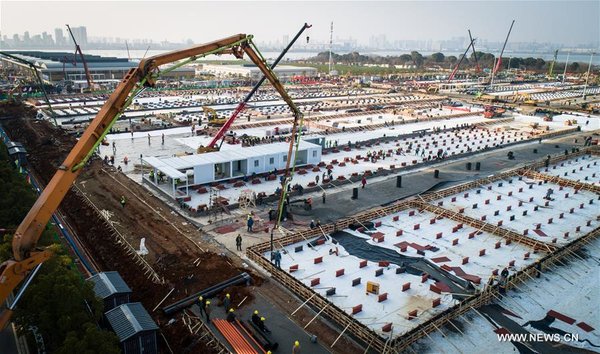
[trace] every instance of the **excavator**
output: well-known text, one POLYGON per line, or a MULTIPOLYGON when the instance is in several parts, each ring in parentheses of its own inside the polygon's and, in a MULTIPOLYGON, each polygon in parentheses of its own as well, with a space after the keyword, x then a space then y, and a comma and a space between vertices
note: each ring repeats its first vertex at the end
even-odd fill
POLYGON ((217 112, 213 109, 209 107, 203 106, 205 107, 202 107, 208 119, 208 126, 216 126, 220 127, 224 125, 226 123, 227 119, 223 118, 219 118, 217 112))
MULTIPOLYGON (((19 299, 44 261, 51 257, 51 251, 47 249, 38 249, 36 245, 51 216, 56 210, 87 162, 92 156, 119 117, 138 94, 146 88, 155 86, 158 77, 175 69, 208 55, 232 54, 240 60, 246 54, 262 72, 290 107, 295 115, 293 131, 297 131, 298 123, 302 121, 302 115, 254 44, 252 35, 239 34, 211 42, 146 58, 140 61, 138 67, 129 70, 82 135, 14 233, 12 242, 13 258, 0 265, 0 302, 4 303, 15 288, 26 278, 25 284, 21 286, 15 299, 19 299), (159 67, 169 63, 176 63, 161 71, 159 67)), ((0 316, 0 328, 7 325, 17 301, 13 301, 0 316)), ((291 156, 295 138, 291 140, 288 156, 291 156)), ((290 161, 289 157, 286 168, 288 172, 290 161)), ((299 136, 296 140, 296 150, 299 142, 299 136)))

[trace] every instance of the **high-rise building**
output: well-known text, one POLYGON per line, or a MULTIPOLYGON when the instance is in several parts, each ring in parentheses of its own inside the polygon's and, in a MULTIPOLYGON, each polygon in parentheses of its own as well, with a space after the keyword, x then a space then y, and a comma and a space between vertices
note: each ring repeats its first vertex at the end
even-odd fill
POLYGON ((85 26, 82 26, 78 27, 71 27, 71 30, 75 39, 80 46, 86 46, 88 42, 87 35, 87 30, 85 26))
POLYGON ((62 46, 66 44, 66 39, 63 34, 63 30, 60 28, 55 28, 54 32, 55 34, 55 42, 57 46, 62 46))

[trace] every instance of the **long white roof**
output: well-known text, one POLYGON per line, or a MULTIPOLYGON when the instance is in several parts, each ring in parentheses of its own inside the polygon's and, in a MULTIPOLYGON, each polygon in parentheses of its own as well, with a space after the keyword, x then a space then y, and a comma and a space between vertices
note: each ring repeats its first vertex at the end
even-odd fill
MULTIPOLYGON (((150 157, 144 158, 144 161, 167 174, 162 168, 170 167, 176 170, 186 170, 196 166, 234 161, 284 153, 287 154, 289 149, 289 142, 279 142, 270 144, 251 146, 253 147, 241 147, 237 149, 231 149, 214 152, 176 157, 162 158, 150 157)), ((311 148, 320 148, 319 145, 303 141, 300 141, 299 152, 311 148)))
POLYGON ((187 180, 187 175, 181 172, 169 165, 165 163, 161 160, 155 157, 144 157, 142 160, 148 164, 162 172, 170 178, 174 179, 187 180))

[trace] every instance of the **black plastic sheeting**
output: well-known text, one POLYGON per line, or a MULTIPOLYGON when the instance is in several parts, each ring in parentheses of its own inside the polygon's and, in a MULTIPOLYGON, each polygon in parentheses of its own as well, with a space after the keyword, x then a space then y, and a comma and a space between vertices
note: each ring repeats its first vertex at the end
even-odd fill
MULTIPOLYGON (((404 267, 407 273, 418 276, 424 273, 428 273, 432 279, 443 282, 451 288, 453 292, 463 294, 470 294, 474 293, 474 287, 467 281, 444 271, 423 258, 406 256, 399 253, 393 250, 368 244, 367 240, 353 235, 344 231, 338 231, 331 234, 334 242, 339 243, 350 254, 357 257, 374 262, 385 261, 395 264, 400 267, 404 267)), ((364 223, 365 227, 372 228, 372 223, 364 223)), ((351 225, 351 229, 357 225, 351 225)))

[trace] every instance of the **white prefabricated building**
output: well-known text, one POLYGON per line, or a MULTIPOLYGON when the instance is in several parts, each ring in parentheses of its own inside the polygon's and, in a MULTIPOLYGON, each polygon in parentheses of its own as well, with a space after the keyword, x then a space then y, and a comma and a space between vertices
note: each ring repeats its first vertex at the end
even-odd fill
MULTIPOLYGON (((153 157, 143 158, 143 162, 154 170, 154 176, 160 171, 168 175, 174 174, 164 172, 181 171, 183 176, 187 176, 194 185, 202 184, 225 180, 273 171, 275 169, 280 170, 286 167, 289 143, 285 142, 276 143, 231 149, 208 153, 166 158, 153 157)), ((300 140, 296 157, 296 167, 310 164, 318 164, 321 160, 322 146, 300 140)))

